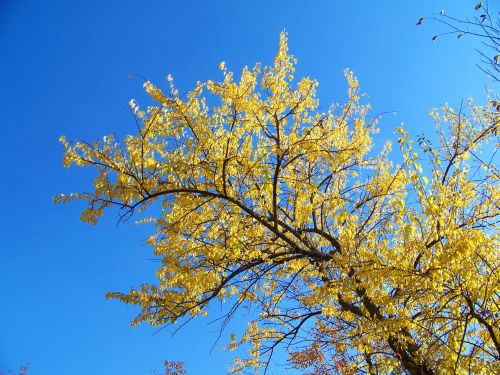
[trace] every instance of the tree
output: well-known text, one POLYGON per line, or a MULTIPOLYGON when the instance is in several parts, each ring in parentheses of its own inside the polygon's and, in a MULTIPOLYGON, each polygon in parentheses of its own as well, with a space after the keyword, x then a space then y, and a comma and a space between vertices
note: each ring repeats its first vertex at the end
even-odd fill
POLYGON ((459 40, 465 36, 469 36, 480 41, 487 52, 483 52, 480 48, 477 51, 481 57, 478 67, 496 82, 500 82, 500 19, 498 16, 500 12, 493 10, 488 3, 484 3, 480 1, 476 3, 474 9, 478 13, 474 17, 461 19, 447 14, 443 9, 438 16, 427 17, 423 17, 418 20, 417 25, 421 25, 425 18, 440 23, 447 27, 448 31, 434 35, 431 39, 435 40, 442 36, 455 35, 459 40))
POLYGON ((492 160, 499 146, 497 132, 500 115, 495 106, 475 106, 471 101, 458 110, 447 106, 432 112, 439 145, 433 146, 428 139, 419 139, 423 157, 418 155, 406 130, 397 128, 401 156, 398 165, 390 160, 391 142, 376 150, 372 137, 377 131, 376 120, 368 120, 369 105, 363 103, 358 82, 350 71, 345 72, 348 85, 347 102, 320 113, 316 96, 317 81, 304 77, 294 84, 295 59, 288 53, 287 38, 283 32, 273 67, 244 68, 238 82, 222 62, 223 81, 199 83, 185 96, 180 96, 170 75, 170 93, 165 93, 148 81, 143 85, 155 104, 142 111, 133 100, 130 105, 136 119, 137 133, 120 142, 111 135, 93 143, 61 141, 65 146, 64 165, 91 166, 97 173, 91 192, 57 196, 56 203, 80 199, 89 202, 81 220, 95 224, 106 208, 117 207, 123 220, 142 212, 142 222, 154 222, 155 230, 148 241, 161 261, 156 282, 125 293, 111 293, 107 296, 141 308, 132 325, 144 322, 160 326, 207 313, 207 305, 216 300, 228 303, 226 321, 240 308, 248 305, 258 312, 242 335, 231 335, 230 349, 248 347, 249 356, 234 360, 235 372, 251 366, 266 368, 278 345, 288 349, 290 366, 319 373, 425 374, 498 372, 500 360, 499 300, 499 173, 492 160), (153 217, 143 217, 153 204, 162 210, 153 217))

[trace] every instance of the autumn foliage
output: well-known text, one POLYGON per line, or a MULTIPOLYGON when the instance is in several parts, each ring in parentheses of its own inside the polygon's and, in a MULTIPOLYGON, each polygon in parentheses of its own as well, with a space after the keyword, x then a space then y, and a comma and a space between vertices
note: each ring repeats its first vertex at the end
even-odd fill
POLYGON ((350 70, 345 72, 348 86, 347 101, 321 112, 316 94, 317 82, 309 77, 294 79, 296 61, 288 52, 286 33, 281 35, 278 53, 272 66, 244 68, 239 79, 221 63, 222 80, 199 83, 187 95, 179 95, 172 78, 168 78, 170 88, 166 93, 149 81, 143 85, 154 103, 142 110, 133 100, 130 104, 137 122, 137 133, 119 141, 110 135, 95 143, 61 141, 65 148, 64 164, 91 167, 97 172, 91 192, 57 196, 57 203, 81 198, 89 203, 81 219, 95 224, 106 208, 117 207, 124 218, 136 215, 156 226, 148 241, 161 263, 156 274, 157 280, 126 293, 111 293, 107 296, 139 307, 133 325, 144 322, 159 326, 207 313, 209 304, 216 300, 228 303, 227 319, 243 306, 251 306, 260 313, 248 322, 247 331, 233 336, 227 348, 248 347, 248 356, 234 360, 234 372, 249 367, 265 368, 277 346, 288 348, 290 366, 315 374, 383 374, 500 373, 499 242, 500 195, 499 172, 493 161, 499 144, 498 131, 499 112, 495 106, 477 106, 471 101, 457 109, 446 106, 430 113, 437 133, 419 138, 417 147, 403 128, 396 129, 399 150, 393 151, 390 142, 375 148, 376 121, 368 118, 369 105, 364 103, 358 82, 350 70), (146 217, 151 204, 161 208, 161 214, 146 217))

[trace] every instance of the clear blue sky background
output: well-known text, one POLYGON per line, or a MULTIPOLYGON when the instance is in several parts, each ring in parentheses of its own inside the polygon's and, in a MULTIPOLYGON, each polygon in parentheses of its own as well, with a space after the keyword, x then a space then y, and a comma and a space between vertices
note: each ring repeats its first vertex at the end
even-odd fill
MULTIPOLYGON (((299 59, 298 74, 307 74, 320 80, 319 95, 323 107, 344 98, 346 86, 342 72, 346 66, 354 70, 376 113, 396 110, 381 120, 382 136, 392 137, 392 129, 404 121, 412 133, 432 132, 433 127, 427 116, 429 108, 448 102, 455 105, 471 95, 484 103, 486 79, 474 65, 477 60, 471 41, 452 38, 431 42, 431 35, 442 29, 436 23, 415 27, 418 17, 445 9, 451 14, 462 16, 472 13, 473 1, 226 1, 154 0, 132 1, 0 0, 0 326, 0 369, 14 369, 29 363, 29 374, 72 375, 102 374, 145 375, 161 368, 163 359, 183 360, 191 374, 226 374, 231 356, 211 347, 217 337, 217 326, 207 324, 211 319, 197 319, 172 338, 168 329, 155 335, 150 327, 129 328, 135 309, 103 298, 107 291, 124 291, 152 278, 155 264, 149 260, 151 251, 144 243, 149 228, 134 225, 132 221, 116 226, 117 215, 110 212, 97 228, 79 222, 82 205, 53 206, 51 195, 82 190, 89 186, 89 172, 61 167, 62 146, 57 142, 60 135, 91 140, 113 132, 124 134, 135 130, 127 105, 130 98, 143 98, 141 80, 128 78, 128 73, 138 73, 163 86, 167 74, 172 72, 180 88, 189 88, 198 80, 219 79, 218 63, 223 60, 234 71, 258 61, 270 64, 277 49, 279 32, 288 30, 291 52, 299 59)), ((217 317, 217 308, 211 310, 211 318, 217 317)), ((281 373, 276 367, 270 373, 281 373)))

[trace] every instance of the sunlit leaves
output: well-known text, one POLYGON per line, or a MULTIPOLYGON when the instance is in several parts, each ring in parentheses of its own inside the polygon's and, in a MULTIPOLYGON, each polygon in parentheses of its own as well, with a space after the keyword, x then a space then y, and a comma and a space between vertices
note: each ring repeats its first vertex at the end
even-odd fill
POLYGON ((81 198, 90 203, 81 219, 93 223, 112 205, 126 218, 156 202, 159 210, 144 221, 154 223, 156 230, 147 240, 161 262, 156 274, 157 281, 125 293, 111 293, 107 296, 141 307, 133 323, 168 324, 183 318, 207 313, 207 307, 214 299, 230 304, 227 319, 241 306, 254 307, 247 331, 232 338, 228 349, 247 346, 249 356, 235 361, 235 369, 264 366, 278 345, 288 345, 292 367, 335 373, 388 373, 403 368, 414 373, 433 374, 485 369, 494 374, 499 358, 498 329, 499 175, 492 157, 498 147, 498 106, 480 107, 470 102, 458 111, 448 106, 430 113, 437 127, 437 142, 420 137, 421 157, 404 127, 397 130, 402 160, 397 164, 390 161, 391 143, 374 150, 375 122, 368 119, 369 105, 364 103, 357 79, 347 70, 347 102, 321 110, 316 95, 317 82, 309 77, 294 78, 296 60, 288 53, 287 37, 283 32, 273 66, 245 68, 238 78, 221 62, 221 80, 197 83, 192 91, 180 96, 171 75, 168 79, 168 94, 149 82, 144 85, 154 104, 142 110, 133 100, 130 104, 138 132, 119 142, 111 135, 96 143, 62 141, 66 149, 64 165, 92 166, 97 172, 91 193, 55 197, 58 204, 81 198))

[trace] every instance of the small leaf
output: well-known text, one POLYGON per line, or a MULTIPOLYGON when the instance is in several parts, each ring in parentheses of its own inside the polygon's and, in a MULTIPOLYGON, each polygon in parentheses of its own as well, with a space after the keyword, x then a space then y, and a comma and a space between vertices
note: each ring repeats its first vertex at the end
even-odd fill
POLYGON ((445 10, 441 10, 440 13, 441 16, 445 16, 445 10))
POLYGON ((495 110, 500 111, 500 102, 496 100, 492 100, 491 102, 490 100, 490 104, 495 110))
POLYGON ((421 17, 416 24, 416 26, 421 25, 423 22, 424 18, 422 17, 421 17))
POLYGON ((460 39, 464 36, 464 33, 459 33, 461 34, 458 34, 457 38, 460 39))
POLYGON ((435 41, 437 39, 438 35, 434 35, 432 38, 432 41, 435 41))
POLYGON ((477 4, 476 2, 475 9, 475 10, 479 10, 482 6, 482 2, 478 2, 477 4))
POLYGON ((498 64, 499 63, 500 55, 496 55, 494 58, 495 63, 498 64))

